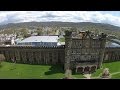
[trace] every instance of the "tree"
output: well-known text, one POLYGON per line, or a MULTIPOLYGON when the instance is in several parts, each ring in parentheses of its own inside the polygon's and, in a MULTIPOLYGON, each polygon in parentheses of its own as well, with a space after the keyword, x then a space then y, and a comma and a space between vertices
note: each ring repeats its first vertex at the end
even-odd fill
POLYGON ((71 26, 70 31, 77 31, 77 28, 76 27, 72 27, 71 26))
POLYGON ((20 31, 22 36, 25 38, 28 36, 28 29, 24 28, 23 27, 20 31))
POLYGON ((102 76, 100 77, 105 78, 110 78, 110 76, 109 69, 107 68, 105 68, 102 73, 102 76))
POLYGON ((38 27, 36 32, 39 36, 43 34, 43 32, 42 34, 43 28, 42 27, 38 27))

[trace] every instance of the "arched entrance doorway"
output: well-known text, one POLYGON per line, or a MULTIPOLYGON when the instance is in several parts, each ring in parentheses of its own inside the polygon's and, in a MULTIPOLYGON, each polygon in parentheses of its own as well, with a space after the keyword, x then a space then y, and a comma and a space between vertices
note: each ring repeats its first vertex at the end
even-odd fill
POLYGON ((84 68, 84 73, 90 73, 90 66, 89 68, 88 66, 84 68))
POLYGON ((90 72, 91 70, 91 73, 95 72, 96 68, 96 66, 92 66, 90 72))
POLYGON ((77 70, 78 73, 83 73, 83 67, 78 67, 77 70))

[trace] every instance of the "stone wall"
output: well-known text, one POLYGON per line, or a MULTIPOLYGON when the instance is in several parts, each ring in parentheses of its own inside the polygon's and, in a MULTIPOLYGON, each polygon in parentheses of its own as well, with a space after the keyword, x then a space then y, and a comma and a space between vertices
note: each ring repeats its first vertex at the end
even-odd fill
POLYGON ((109 62, 120 61, 120 48, 115 47, 111 48, 113 47, 109 48, 106 48, 105 51, 104 58, 104 62, 109 62))
POLYGON ((40 47, 24 46, 11 46, 7 47, 5 46, 1 46, 0 49, 0 53, 3 54, 4 54, 5 58, 6 61, 13 62, 21 63, 36 64, 63 64, 64 62, 64 56, 65 58, 64 54, 65 56, 64 51, 64 46, 58 47, 40 47))
MULTIPOLYGON (((36 64, 64 64, 65 62, 65 48, 64 46, 60 47, 53 47, 49 48, 45 47, 39 47, 23 46, 10 46, 8 47, 4 46, 0 46, 0 54, 3 54, 5 57, 5 61, 14 62, 21 63, 36 64)), ((109 62, 120 61, 120 48, 105 48, 104 61, 105 62, 109 62)))

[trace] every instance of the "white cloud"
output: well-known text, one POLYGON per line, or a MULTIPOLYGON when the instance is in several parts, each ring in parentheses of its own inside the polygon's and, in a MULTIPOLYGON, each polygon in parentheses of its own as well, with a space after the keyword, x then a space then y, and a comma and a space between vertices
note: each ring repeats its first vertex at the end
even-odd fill
POLYGON ((43 21, 41 22, 50 21, 56 21, 71 22, 88 22, 103 23, 114 24, 112 25, 120 26, 120 12, 117 12, 117 13, 114 11, 115 12, 111 11, 113 12, 107 11, 1 11, 0 14, 0 24, 13 23, 23 22, 36 21, 43 21), (114 12, 117 14, 115 15, 114 16, 114 12))

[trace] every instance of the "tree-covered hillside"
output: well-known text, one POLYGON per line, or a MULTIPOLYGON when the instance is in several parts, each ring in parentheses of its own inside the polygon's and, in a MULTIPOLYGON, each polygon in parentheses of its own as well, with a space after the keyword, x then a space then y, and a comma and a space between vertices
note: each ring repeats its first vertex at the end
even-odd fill
POLYGON ((99 23, 85 22, 74 23, 72 22, 25 22, 23 23, 12 23, 4 25, 0 25, 0 33, 6 33, 4 34, 8 33, 7 34, 11 33, 15 32, 13 33, 18 33, 22 31, 22 29, 27 30, 31 31, 30 32, 30 33, 34 33, 35 32, 39 34, 37 35, 47 35, 45 34, 50 35, 48 34, 53 35, 57 33, 58 34, 63 34, 65 30, 69 30, 72 26, 75 30, 79 31, 83 30, 82 31, 86 30, 93 31, 96 33, 100 33, 103 32, 109 35, 111 35, 115 36, 120 39, 120 27, 108 24, 99 23))

